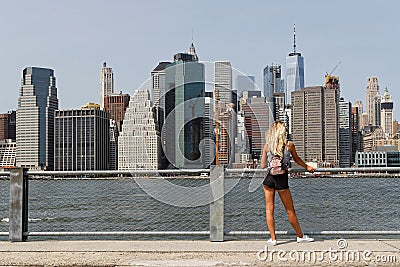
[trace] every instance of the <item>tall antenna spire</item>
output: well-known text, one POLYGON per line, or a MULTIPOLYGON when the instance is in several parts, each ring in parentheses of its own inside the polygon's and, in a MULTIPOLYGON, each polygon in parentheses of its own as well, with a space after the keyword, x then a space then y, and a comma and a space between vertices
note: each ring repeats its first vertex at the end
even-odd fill
POLYGON ((192 44, 194 40, 194 31, 192 27, 192 44))
POLYGON ((294 47, 293 45, 294 49, 294 53, 296 53, 296 34, 295 23, 294 26, 294 37, 293 35, 294 39, 294 47))

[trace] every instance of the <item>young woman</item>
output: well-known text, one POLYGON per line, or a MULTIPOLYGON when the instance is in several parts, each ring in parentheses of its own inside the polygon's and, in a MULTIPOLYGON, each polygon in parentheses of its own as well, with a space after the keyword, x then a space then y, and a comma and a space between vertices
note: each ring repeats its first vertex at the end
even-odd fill
MULTIPOLYGON (((268 244, 275 245, 277 244, 274 220, 274 201, 275 191, 278 191, 280 198, 283 203, 287 213, 289 221, 296 233, 297 237, 297 242, 312 242, 314 239, 303 234, 298 221, 294 208, 292 196, 288 184, 288 167, 283 164, 281 174, 272 175, 270 170, 263 183, 266 205, 266 218, 271 237, 267 242, 268 244)), ((298 164, 303 167, 309 172, 313 173, 315 169, 307 164, 297 155, 294 143, 290 141, 288 142, 286 137, 287 135, 285 124, 277 120, 270 128, 266 136, 266 143, 263 150, 260 168, 268 168, 274 157, 281 158, 283 163, 288 163, 291 155, 294 161, 298 164)))

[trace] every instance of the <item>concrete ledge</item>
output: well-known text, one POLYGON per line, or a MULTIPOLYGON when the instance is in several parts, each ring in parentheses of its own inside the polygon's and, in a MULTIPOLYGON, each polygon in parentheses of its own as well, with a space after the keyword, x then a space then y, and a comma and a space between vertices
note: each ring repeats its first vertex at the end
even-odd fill
POLYGON ((297 243, 291 239, 284 239, 279 242, 277 246, 267 246, 264 240, 229 241, 216 243, 207 241, 92 241, 34 241, 13 243, 9 242, 0 242, 0 266, 26 266, 30 265, 63 266, 183 266, 267 266, 274 264, 285 266, 289 265, 304 266, 343 266, 349 263, 353 266, 378 265, 395 266, 400 265, 400 240, 364 240, 348 239, 346 248, 342 249, 338 248, 337 239, 318 241, 310 243, 297 243), (329 250, 344 253, 348 251, 358 252, 371 251, 367 261, 354 261, 348 262, 345 258, 341 260, 327 257, 319 261, 311 262, 305 257, 304 261, 296 261, 292 262, 290 256, 294 259, 294 255, 302 255, 311 251, 317 255, 329 250), (286 261, 277 258, 279 251, 283 251, 286 256, 286 261), (262 259, 266 253, 274 253, 272 258, 262 259))

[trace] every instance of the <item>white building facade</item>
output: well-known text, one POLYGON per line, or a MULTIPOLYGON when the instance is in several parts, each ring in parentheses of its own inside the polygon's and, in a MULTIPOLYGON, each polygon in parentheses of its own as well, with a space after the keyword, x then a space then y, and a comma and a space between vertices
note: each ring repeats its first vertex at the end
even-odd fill
POLYGON ((159 169, 160 163, 160 134, 155 123, 153 108, 150 100, 150 96, 147 90, 137 90, 131 98, 129 105, 126 111, 121 133, 118 139, 118 170, 135 170, 139 169, 150 170, 154 170, 159 169))

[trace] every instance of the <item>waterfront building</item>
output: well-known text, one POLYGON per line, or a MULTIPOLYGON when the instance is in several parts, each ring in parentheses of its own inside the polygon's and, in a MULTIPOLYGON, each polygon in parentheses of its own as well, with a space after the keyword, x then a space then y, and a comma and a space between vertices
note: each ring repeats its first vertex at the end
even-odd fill
POLYGON ((365 152, 357 152, 355 156, 356 161, 355 163, 356 167, 387 167, 387 152, 381 151, 367 151, 365 152))
POLYGON ((16 142, 11 139, 2 139, 4 140, 0 140, 0 168, 10 168, 16 166, 16 142))
POLYGON ((23 70, 23 74, 18 101, 18 107, 16 113, 16 140, 17 146, 16 163, 18 167, 24 167, 38 170, 43 169, 48 170, 52 170, 54 166, 54 111, 58 109, 58 104, 56 83, 56 79, 54 75, 54 71, 50 69, 34 67, 28 67, 23 70))
POLYGON ((339 126, 338 122, 339 116, 338 111, 339 94, 337 89, 330 89, 320 86, 308 87, 292 93, 291 101, 292 105, 292 137, 295 144, 298 155, 307 162, 316 161, 333 165, 338 167, 339 161, 339 126))
POLYGON ((122 131, 122 126, 125 114, 125 112, 129 104, 130 97, 129 94, 122 94, 122 92, 118 93, 120 94, 114 94, 108 95, 104 97, 104 111, 109 112, 110 116, 110 119, 115 121, 117 128, 118 132, 122 131))
POLYGON ((165 109, 165 119, 162 134, 162 143, 168 164, 168 168, 203 168, 205 164, 204 159, 200 151, 200 143, 204 137, 204 113, 205 79, 205 69, 204 64, 198 62, 197 55, 182 53, 174 54, 174 62, 169 65, 166 69, 166 80, 165 109))
POLYGON ((112 68, 108 67, 107 66, 106 62, 103 63, 103 68, 101 69, 100 78, 100 100, 101 102, 100 107, 103 111, 104 107, 104 97, 110 95, 114 93, 114 79, 113 72, 112 68))
POLYGON ((400 151, 397 151, 389 149, 384 149, 380 151, 357 152, 356 155, 356 167, 376 167, 378 172, 379 171, 378 167, 400 167, 400 151))
POLYGON ((296 51, 296 42, 295 27, 294 29, 294 41, 293 52, 289 53, 289 54, 286 58, 286 77, 285 81, 286 87, 286 103, 290 103, 291 99, 291 93, 298 90, 302 89, 305 85, 304 80, 304 59, 300 53, 296 51))
POLYGON ((350 167, 352 162, 353 137, 352 130, 353 125, 352 106, 350 102, 346 101, 342 98, 340 98, 339 105, 339 167, 350 167))
POLYGON ((384 94, 381 99, 381 105, 380 103, 381 108, 380 115, 381 119, 380 120, 382 129, 388 137, 392 137, 393 125, 393 103, 391 95, 389 93, 387 88, 385 88, 384 94))
POLYGON ((54 163, 56 171, 80 171, 103 170, 109 169, 109 145, 110 139, 109 135, 110 131, 109 113, 101 110, 92 108, 93 109, 79 109, 55 110, 55 156, 54 163))
POLYGON ((365 126, 369 124, 373 126, 377 126, 381 125, 377 123, 377 101, 380 100, 379 93, 378 77, 369 77, 367 82, 366 93, 366 112, 368 116, 368 123, 363 122, 365 126))
POLYGON ((122 126, 122 131, 119 136, 118 141, 118 170, 135 170, 139 169, 150 170, 157 170, 160 166, 160 155, 161 150, 160 139, 160 133, 157 127, 149 93, 147 90, 137 90, 131 98, 125 116, 124 123, 122 126))
POLYGON ((9 139, 16 140, 16 111, 11 111, 9 112, 4 114, 0 114, 0 140, 9 139))

